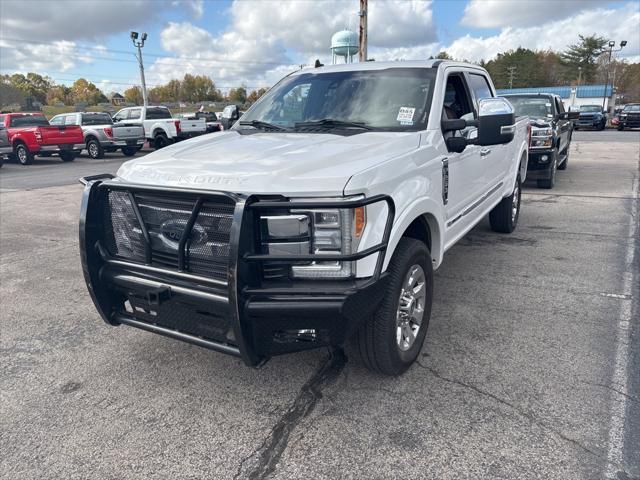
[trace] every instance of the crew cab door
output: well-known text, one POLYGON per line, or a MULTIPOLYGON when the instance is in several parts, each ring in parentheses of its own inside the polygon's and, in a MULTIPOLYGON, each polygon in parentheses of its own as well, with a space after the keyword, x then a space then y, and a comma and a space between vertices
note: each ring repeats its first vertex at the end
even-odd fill
MULTIPOLYGON (((446 162, 445 184, 447 184, 445 200, 445 208, 447 219, 447 228, 459 229, 464 230, 465 223, 464 212, 483 195, 485 184, 483 177, 484 163, 481 158, 481 148, 476 145, 468 145, 462 153, 448 151, 446 162)), ((442 119, 464 119, 473 120, 474 112, 471 95, 464 72, 456 69, 447 69, 445 85, 443 98, 439 98, 439 107, 442 112, 442 119)), ((461 131, 451 132, 442 132, 445 140, 451 136, 463 136, 469 139, 477 138, 477 129, 473 127, 468 127, 461 131)))
MULTIPOLYGON (((509 171, 510 164, 512 159, 508 152, 510 147, 509 143, 498 145, 486 146, 480 148, 480 155, 483 166, 482 173, 483 181, 488 190, 496 187, 499 183, 504 180, 505 173, 509 171)), ((476 120, 478 117, 478 101, 484 98, 493 98, 495 95, 487 77, 483 74, 479 72, 467 72, 466 76, 473 99, 474 115, 476 120)))
POLYGON ((554 97, 555 108, 556 114, 556 119, 559 138, 559 145, 558 152, 563 152, 569 143, 569 138, 571 127, 571 121, 567 118, 563 118, 565 111, 564 106, 562 100, 558 97, 554 97))

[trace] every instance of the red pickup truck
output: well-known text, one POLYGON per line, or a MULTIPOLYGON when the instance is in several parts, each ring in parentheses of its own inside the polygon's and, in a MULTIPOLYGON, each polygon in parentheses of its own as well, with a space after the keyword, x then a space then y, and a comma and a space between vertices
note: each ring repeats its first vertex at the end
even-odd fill
POLYGON ((35 154, 49 156, 57 153, 64 162, 73 161, 85 146, 83 133, 80 126, 55 126, 51 125, 42 113, 24 113, 9 113, 0 115, 0 124, 4 124, 8 135, 8 140, 14 155, 23 166, 32 163, 35 154))

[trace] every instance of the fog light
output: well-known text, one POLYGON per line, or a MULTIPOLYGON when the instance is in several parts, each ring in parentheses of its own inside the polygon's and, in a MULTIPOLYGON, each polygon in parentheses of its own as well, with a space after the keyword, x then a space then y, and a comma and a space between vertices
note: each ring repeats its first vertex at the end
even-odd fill
POLYGON ((547 162, 548 160, 548 156, 546 155, 542 155, 540 158, 541 161, 543 162, 547 162))

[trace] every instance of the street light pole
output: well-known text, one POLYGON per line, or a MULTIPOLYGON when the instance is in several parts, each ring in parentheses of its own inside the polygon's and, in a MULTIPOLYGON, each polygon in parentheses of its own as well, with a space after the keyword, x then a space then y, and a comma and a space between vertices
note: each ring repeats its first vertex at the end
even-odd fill
POLYGON ((142 48, 147 37, 147 33, 143 33, 140 37, 140 41, 137 41, 139 35, 138 32, 132 31, 130 35, 133 43, 137 48, 138 53, 137 57, 139 65, 142 87, 143 103, 144 107, 148 107, 148 102, 146 86, 142 56, 142 48))
MULTIPOLYGON (((602 107, 604 111, 606 111, 605 107, 606 103, 607 93, 607 88, 609 85, 609 77, 610 69, 612 54, 614 51, 617 52, 621 50, 626 46, 627 42, 628 41, 624 40, 620 42, 620 48, 615 50, 614 49, 616 41, 609 41, 609 45, 608 60, 606 69, 605 82, 603 96, 603 102, 602 107)), ((612 95, 613 93, 613 84, 612 86, 612 95)))

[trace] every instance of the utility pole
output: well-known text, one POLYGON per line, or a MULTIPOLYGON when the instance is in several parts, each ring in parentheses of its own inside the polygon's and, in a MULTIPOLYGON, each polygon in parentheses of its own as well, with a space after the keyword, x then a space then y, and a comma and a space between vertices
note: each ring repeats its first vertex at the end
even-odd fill
POLYGON ((143 103, 144 107, 148 107, 148 102, 143 62, 142 57, 142 53, 141 51, 145 41, 147 38, 147 33, 143 33, 140 37, 140 41, 137 41, 139 35, 138 32, 131 31, 130 36, 134 45, 137 49, 138 52, 137 57, 139 65, 142 87, 143 103))
POLYGON ((517 66, 511 66, 509 67, 507 67, 507 69, 509 76, 509 89, 512 89, 513 87, 513 81, 516 75, 517 66))
POLYGON ((367 62, 367 18, 368 0, 360 0, 360 8, 359 15, 360 19, 359 24, 359 62, 367 62))

